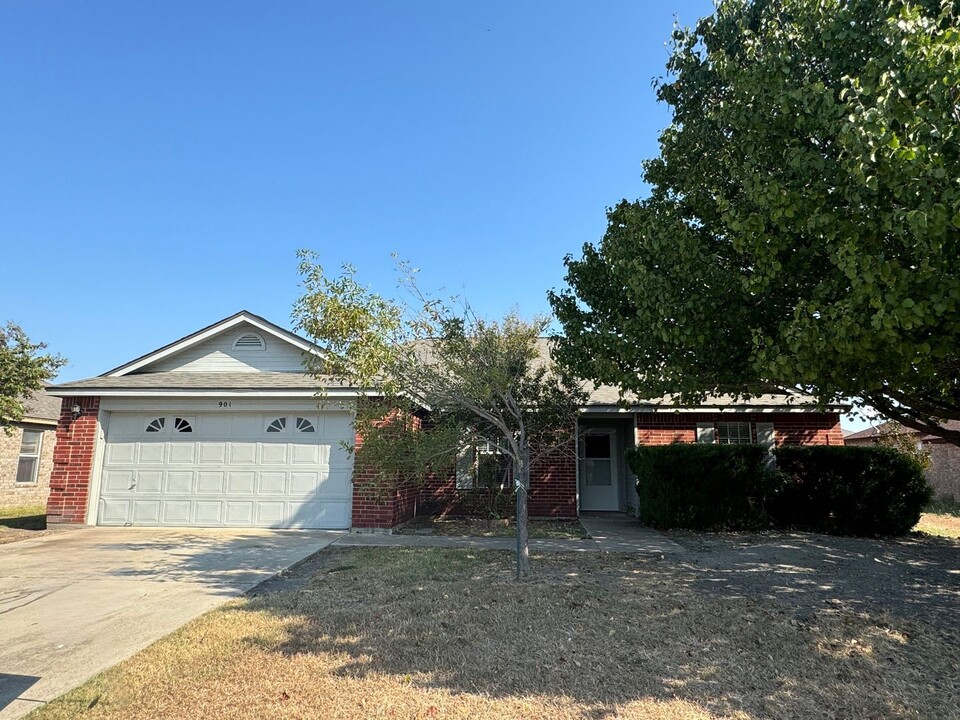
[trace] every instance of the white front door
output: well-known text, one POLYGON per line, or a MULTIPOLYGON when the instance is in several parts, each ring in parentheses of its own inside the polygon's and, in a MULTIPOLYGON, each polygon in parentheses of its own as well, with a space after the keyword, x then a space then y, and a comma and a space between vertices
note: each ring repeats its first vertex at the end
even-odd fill
POLYGON ((616 429, 589 429, 583 434, 581 445, 580 498, 581 511, 620 511, 619 479, 616 429))

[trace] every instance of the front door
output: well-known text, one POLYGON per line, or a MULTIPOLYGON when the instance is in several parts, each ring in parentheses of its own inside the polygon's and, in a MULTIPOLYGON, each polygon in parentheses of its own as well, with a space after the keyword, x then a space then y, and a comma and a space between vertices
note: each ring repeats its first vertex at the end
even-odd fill
POLYGON ((617 456, 616 430, 611 429, 590 429, 583 434, 581 447, 580 500, 581 511, 620 511, 619 478, 617 456))

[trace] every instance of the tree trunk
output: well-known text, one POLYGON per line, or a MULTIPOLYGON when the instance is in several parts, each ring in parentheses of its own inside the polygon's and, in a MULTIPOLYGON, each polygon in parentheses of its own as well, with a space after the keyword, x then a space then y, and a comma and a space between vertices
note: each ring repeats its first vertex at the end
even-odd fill
POLYGON ((517 505, 516 521, 517 559, 516 576, 518 580, 529 577, 530 573, 529 543, 528 534, 528 495, 530 484, 529 448, 521 447, 521 461, 518 468, 516 493, 517 505))

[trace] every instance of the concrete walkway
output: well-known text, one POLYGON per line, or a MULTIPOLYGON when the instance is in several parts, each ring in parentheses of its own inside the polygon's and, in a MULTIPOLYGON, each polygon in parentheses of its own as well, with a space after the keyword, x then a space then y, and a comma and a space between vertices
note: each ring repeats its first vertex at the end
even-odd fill
MULTIPOLYGON (((530 549, 532 553, 553 552, 606 552, 663 555, 684 553, 684 548, 654 530, 641 526, 636 519, 617 513, 607 513, 581 517, 580 521, 591 538, 582 540, 566 539, 530 539, 530 549)), ((510 550, 515 547, 515 539, 510 537, 432 536, 399 534, 360 534, 352 533, 341 537, 333 543, 338 546, 501 549, 510 550)))
POLYGON ((158 528, 132 528, 80 527, 44 537, 0 546, 0 719, 12 720, 84 682, 88 678, 126 658, 199 615, 236 596, 330 544, 344 533, 315 531, 223 530, 186 530, 158 528))

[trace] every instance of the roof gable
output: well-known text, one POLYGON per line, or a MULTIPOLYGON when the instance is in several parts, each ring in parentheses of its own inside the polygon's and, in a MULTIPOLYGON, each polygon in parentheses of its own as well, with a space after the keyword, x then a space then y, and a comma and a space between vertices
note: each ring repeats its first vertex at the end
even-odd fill
POLYGON ((248 311, 242 311, 107 372, 100 377, 117 377, 148 372, 259 372, 266 371, 303 372, 302 360, 305 353, 317 353, 316 347, 307 340, 248 311), (260 337, 262 344, 245 342, 251 336, 260 337), (235 347, 237 339, 245 337, 240 347, 235 347))

